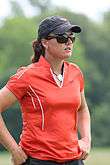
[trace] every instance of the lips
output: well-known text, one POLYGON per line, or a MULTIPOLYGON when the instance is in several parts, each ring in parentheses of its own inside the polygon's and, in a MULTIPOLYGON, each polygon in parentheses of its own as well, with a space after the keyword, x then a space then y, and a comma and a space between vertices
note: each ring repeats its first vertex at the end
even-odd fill
POLYGON ((69 47, 67 47, 63 50, 69 50, 70 52, 71 48, 69 47))
POLYGON ((70 53, 71 52, 71 48, 69 47, 67 47, 64 49, 66 53, 70 53))

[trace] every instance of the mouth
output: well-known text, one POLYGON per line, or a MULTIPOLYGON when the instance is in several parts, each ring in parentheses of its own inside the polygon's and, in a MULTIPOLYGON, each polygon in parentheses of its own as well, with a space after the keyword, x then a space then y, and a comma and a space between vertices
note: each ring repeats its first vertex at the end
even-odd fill
POLYGON ((63 50, 69 50, 70 52, 71 48, 69 47, 67 47, 63 50))
POLYGON ((64 50, 66 51, 64 52, 70 53, 71 52, 71 48, 70 47, 66 47, 64 50))

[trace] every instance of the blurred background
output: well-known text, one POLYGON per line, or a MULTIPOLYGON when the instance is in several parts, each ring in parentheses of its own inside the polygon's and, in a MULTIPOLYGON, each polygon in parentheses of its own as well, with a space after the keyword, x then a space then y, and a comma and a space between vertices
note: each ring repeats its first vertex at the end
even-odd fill
MULTIPOLYGON (((90 155, 85 162, 86 165, 95 165, 99 164, 101 165, 105 165, 110 163, 110 72, 109 68, 110 64, 110 0, 94 0, 90 1, 84 0, 42 0, 0 0, 0 88, 2 88, 6 83, 11 75, 14 74, 19 67, 26 65, 30 63, 30 58, 33 53, 32 50, 32 42, 36 37, 36 31, 38 27, 39 22, 44 18, 48 16, 57 15, 63 16, 69 19, 73 24, 77 24, 81 26, 83 30, 81 34, 77 36, 75 45, 72 57, 68 60, 78 64, 82 70, 84 74, 85 80, 85 91, 86 97, 90 111, 91 115, 92 125, 92 150, 90 155)), ((3 113, 3 117, 9 130, 18 143, 19 137, 21 132, 22 122, 21 114, 19 108, 19 104, 16 104, 3 113)), ((0 145, 0 165, 11 165, 10 158, 10 154, 0 145)))

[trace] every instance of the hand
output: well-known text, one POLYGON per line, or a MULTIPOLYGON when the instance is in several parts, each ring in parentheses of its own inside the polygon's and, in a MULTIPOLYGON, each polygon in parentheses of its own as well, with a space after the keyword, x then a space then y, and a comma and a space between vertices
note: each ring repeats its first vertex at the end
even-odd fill
POLYGON ((88 157, 91 147, 91 143, 87 138, 83 138, 79 140, 78 141, 80 149, 82 152, 81 159, 84 160, 88 157))
POLYGON ((26 161, 27 157, 27 156, 20 146, 16 147, 12 152, 12 161, 13 165, 20 165, 24 163, 26 161))

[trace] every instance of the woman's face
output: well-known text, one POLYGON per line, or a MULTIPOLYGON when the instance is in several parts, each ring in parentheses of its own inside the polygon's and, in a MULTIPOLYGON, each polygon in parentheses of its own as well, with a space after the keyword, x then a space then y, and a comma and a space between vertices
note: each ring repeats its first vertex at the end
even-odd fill
MULTIPOLYGON (((73 44, 71 39, 69 38, 74 37, 72 33, 69 32, 64 35, 65 37, 66 35, 66 40, 65 42, 67 43, 59 43, 59 39, 57 42, 57 37, 55 38, 56 37, 47 40, 46 47, 46 52, 45 50, 46 56, 53 56, 54 58, 62 60, 67 58, 71 56, 72 52, 73 44)), ((62 36, 60 36, 60 41, 62 40, 62 36)), ((63 39, 65 39, 64 37, 63 39)))

